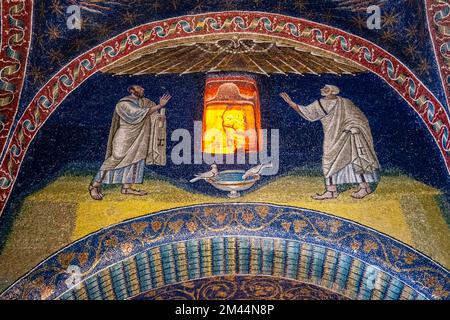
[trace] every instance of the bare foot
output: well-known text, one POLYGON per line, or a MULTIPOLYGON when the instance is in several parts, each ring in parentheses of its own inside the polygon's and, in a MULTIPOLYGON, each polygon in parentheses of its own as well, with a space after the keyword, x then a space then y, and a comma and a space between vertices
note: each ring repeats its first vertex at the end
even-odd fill
POLYGON ((311 197, 315 200, 325 200, 334 199, 338 197, 338 193, 337 192, 329 191, 324 192, 326 193, 321 194, 317 194, 311 197))
POLYGON ((370 187, 364 187, 366 188, 361 188, 357 191, 352 193, 352 197, 356 199, 362 199, 373 192, 370 187))
POLYGON ((132 195, 143 196, 149 194, 146 191, 133 189, 134 188, 122 188, 121 191, 122 194, 132 195))
POLYGON ((102 200, 104 196, 102 196, 104 195, 100 192, 99 187, 95 187, 91 185, 89 187, 89 192, 92 199, 97 200, 102 200))

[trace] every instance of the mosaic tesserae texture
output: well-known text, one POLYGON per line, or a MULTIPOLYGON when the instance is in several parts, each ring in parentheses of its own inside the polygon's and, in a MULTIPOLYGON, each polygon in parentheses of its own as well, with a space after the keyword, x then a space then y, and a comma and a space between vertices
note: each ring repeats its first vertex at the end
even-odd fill
POLYGON ((0 299, 51 300, 129 299, 134 300, 179 299, 386 300, 450 300, 450 5, 447 0, 326 0, 322 1, 284 0, 175 0, 171 1, 121 0, 14 0, 1 2, 0 108, 0 299))

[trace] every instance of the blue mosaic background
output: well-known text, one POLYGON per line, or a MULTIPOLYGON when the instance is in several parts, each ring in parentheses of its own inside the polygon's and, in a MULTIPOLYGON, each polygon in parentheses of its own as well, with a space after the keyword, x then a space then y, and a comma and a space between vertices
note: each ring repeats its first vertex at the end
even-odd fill
POLYGON ((167 1, 155 0, 119 0, 112 2, 101 1, 97 3, 106 9, 97 9, 99 13, 82 10, 82 19, 85 20, 81 30, 69 30, 66 25, 67 17, 66 10, 69 5, 82 1, 56 0, 43 0, 35 4, 33 24, 36 36, 33 40, 27 74, 31 75, 25 81, 22 110, 43 83, 68 62, 86 50, 132 27, 149 22, 184 15, 222 11, 240 10, 247 11, 262 11, 290 15, 333 26, 370 40, 393 54, 414 71, 442 102, 446 104, 441 85, 427 26, 424 1, 411 0, 375 0, 370 4, 381 4, 382 26, 380 30, 369 30, 366 26, 367 14, 363 5, 362 10, 347 8, 348 1, 340 0, 335 1, 327 0, 318 1, 302 0, 174 0, 167 1))

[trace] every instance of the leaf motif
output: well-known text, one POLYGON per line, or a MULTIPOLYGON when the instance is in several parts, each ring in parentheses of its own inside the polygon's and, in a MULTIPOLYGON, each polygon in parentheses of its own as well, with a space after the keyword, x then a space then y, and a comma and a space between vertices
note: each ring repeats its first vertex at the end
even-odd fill
POLYGON ((441 284, 437 284, 434 289, 433 292, 433 296, 438 299, 440 299, 448 297, 450 293, 446 290, 444 288, 441 284))
POLYGON ((317 220, 316 223, 316 224, 321 230, 325 230, 327 227, 327 223, 325 221, 321 220, 317 220))
POLYGON ((172 222, 171 221, 168 225, 170 230, 171 229, 174 233, 178 233, 181 229, 184 223, 182 219, 181 221, 180 219, 172 222))
POLYGON ((391 250, 394 256, 398 259, 399 259, 401 252, 401 250, 399 248, 395 247, 394 246, 391 250))
POLYGON ((182 284, 183 286, 184 287, 188 289, 192 289, 195 288, 196 284, 193 282, 186 282, 182 284))
POLYGON ((62 267, 62 268, 66 269, 70 264, 71 262, 74 258, 75 254, 72 252, 70 253, 62 253, 58 255, 58 261, 62 267))
POLYGON ((189 221, 186 225, 188 230, 192 233, 193 233, 197 230, 198 226, 195 222, 191 221, 189 221))
POLYGON ((359 242, 355 241, 351 244, 351 249, 356 252, 357 251, 359 250, 360 246, 361 246, 359 242))
POLYGON ((226 217, 226 213, 224 212, 220 212, 222 213, 217 213, 216 216, 216 220, 221 224, 225 221, 226 217))
POLYGON ((404 259, 406 263, 410 265, 414 263, 418 258, 414 253, 408 252, 407 252, 404 259))
POLYGON ((269 207, 267 206, 257 206, 255 209, 259 216, 263 218, 264 218, 268 215, 269 211, 269 207))
POLYGON ((54 288, 50 286, 45 286, 41 291, 41 300, 47 300, 54 292, 54 288))
POLYGON ((281 225, 286 232, 289 232, 290 228, 292 224, 291 222, 285 222, 287 221, 283 222, 282 221, 281 225))
POLYGON ((330 224, 330 231, 334 233, 336 233, 340 230, 339 229, 342 225, 343 224, 339 221, 331 221, 330 224))
POLYGON ((378 249, 378 244, 375 242, 371 240, 365 240, 364 243, 364 251, 365 253, 369 253, 378 249))
POLYGON ((254 217, 254 214, 251 212, 245 212, 242 216, 244 221, 248 224, 249 224, 253 221, 254 217))
POLYGON ((134 246, 133 243, 129 242, 125 242, 127 243, 122 243, 120 247, 121 250, 124 256, 129 255, 132 251, 134 246))
POLYGON ((151 227, 154 232, 156 232, 161 229, 162 223, 159 221, 152 221, 151 223, 151 227))
POLYGON ((145 228, 149 225, 145 222, 135 222, 137 223, 133 223, 131 226, 134 231, 136 235, 140 235, 144 232, 145 228))
POLYGON ((89 256, 89 254, 85 252, 81 253, 79 253, 78 256, 78 260, 80 265, 83 266, 85 265, 88 260, 89 256))
POLYGON ((105 245, 108 247, 113 247, 117 246, 118 242, 118 240, 116 236, 111 236, 109 239, 105 240, 105 245))
POLYGON ((439 282, 437 278, 433 276, 428 275, 425 279, 425 283, 428 285, 426 286, 435 287, 439 285, 439 282))
POLYGON ((205 207, 204 209, 204 213, 206 216, 210 216, 215 213, 215 210, 213 208, 205 207))
POLYGON ((300 233, 303 229, 304 228, 306 227, 307 223, 305 221, 301 220, 297 220, 295 221, 294 222, 294 229, 296 233, 300 233))

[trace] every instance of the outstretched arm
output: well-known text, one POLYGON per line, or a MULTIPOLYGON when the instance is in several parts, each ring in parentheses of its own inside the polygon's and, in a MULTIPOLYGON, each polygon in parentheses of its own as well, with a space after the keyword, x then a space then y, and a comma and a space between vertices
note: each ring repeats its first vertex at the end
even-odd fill
POLYGON ((167 93, 162 96, 159 101, 159 104, 150 108, 150 113, 153 113, 159 111, 160 109, 165 107, 168 102, 171 98, 171 95, 167 93))
POLYGON ((287 93, 284 92, 280 94, 280 95, 285 102, 301 116, 306 120, 312 122, 320 119, 327 114, 320 110, 322 110, 319 105, 317 101, 307 106, 303 106, 301 107, 294 102, 287 93))
POLYGON ((284 92, 280 93, 281 98, 292 108, 297 111, 298 111, 298 107, 296 103, 292 101, 292 100, 288 94, 284 92))

